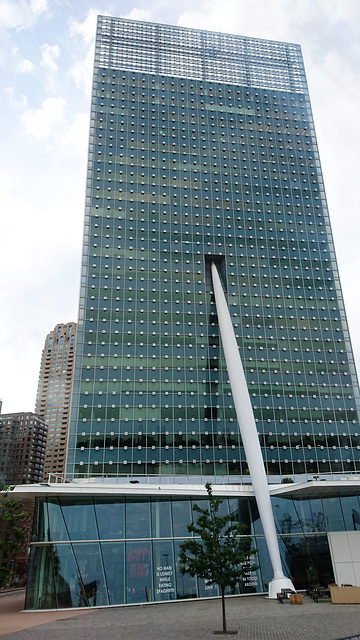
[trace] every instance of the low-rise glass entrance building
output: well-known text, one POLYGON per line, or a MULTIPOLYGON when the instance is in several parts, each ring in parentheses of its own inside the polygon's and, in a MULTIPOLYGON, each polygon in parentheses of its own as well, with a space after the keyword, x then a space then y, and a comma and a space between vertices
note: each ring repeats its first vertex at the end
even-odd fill
MULTIPOLYGON (((17 487, 16 492, 37 494, 26 603, 26 609, 43 609, 105 606, 218 596, 217 588, 203 580, 180 575, 178 561, 179 545, 188 535, 186 525, 197 518, 193 508, 194 503, 204 506, 207 501, 205 487, 189 485, 103 485, 74 483, 41 487, 17 487)), ((274 485, 271 494, 284 571, 292 580, 296 589, 305 589, 312 583, 326 584, 335 581, 356 584, 360 574, 359 550, 360 542, 360 480, 313 482, 295 485, 274 485)), ((251 484, 240 486, 214 487, 214 494, 223 498, 222 512, 231 514, 234 520, 245 524, 244 534, 251 535, 251 544, 256 547, 259 569, 246 577, 238 586, 237 593, 266 593, 273 574, 251 484)))

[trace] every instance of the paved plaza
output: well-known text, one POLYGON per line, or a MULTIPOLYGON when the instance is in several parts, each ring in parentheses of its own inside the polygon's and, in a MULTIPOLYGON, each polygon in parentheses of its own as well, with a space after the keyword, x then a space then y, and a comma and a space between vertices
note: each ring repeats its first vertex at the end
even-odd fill
MULTIPOLYGON (((221 629, 221 600, 202 600, 151 605, 142 605, 91 610, 31 612, 22 612, 24 592, 0 596, 0 636, 12 640, 207 640, 217 637, 213 632, 221 629)), ((266 599, 263 595, 227 598, 226 605, 229 630, 236 630, 238 635, 230 636, 242 640, 337 640, 347 638, 360 639, 360 605, 335 605, 325 600, 317 604, 304 595, 304 605, 297 606, 266 599)))

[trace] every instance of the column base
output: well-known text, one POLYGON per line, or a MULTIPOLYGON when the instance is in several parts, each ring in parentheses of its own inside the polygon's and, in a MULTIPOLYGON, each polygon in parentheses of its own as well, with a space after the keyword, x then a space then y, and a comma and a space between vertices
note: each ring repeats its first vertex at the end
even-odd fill
POLYGON ((269 584, 269 599, 277 599, 277 593, 281 592, 281 589, 290 589, 296 591, 291 580, 283 576, 284 577, 274 578, 269 584))

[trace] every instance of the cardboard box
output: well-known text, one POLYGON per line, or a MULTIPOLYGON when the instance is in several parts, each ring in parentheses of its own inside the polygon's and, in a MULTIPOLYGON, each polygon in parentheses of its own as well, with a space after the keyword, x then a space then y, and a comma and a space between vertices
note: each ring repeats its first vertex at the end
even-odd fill
POLYGON ((300 593, 290 594, 290 604, 301 605, 303 604, 303 599, 301 594, 300 593))

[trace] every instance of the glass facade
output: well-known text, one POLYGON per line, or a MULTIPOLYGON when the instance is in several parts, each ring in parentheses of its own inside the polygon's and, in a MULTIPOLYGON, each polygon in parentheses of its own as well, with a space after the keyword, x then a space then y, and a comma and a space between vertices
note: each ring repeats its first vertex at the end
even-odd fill
MULTIPOLYGON (((336 263, 312 115, 300 47, 296 45, 100 16, 98 20, 93 84, 79 321, 67 470, 68 477, 172 475, 243 478, 248 474, 220 341, 209 268, 212 259, 218 264, 224 285, 249 388, 267 473, 274 478, 297 475, 359 471, 358 387, 336 263)), ((143 591, 150 589, 144 576, 143 591)), ((130 578, 124 569, 123 583, 130 578)), ((186 589, 199 588, 189 582, 186 589)))
MULTIPOLYGON (((38 609, 112 605, 204 597, 219 595, 216 587, 203 580, 180 575, 178 561, 179 545, 188 535, 186 527, 193 517, 192 508, 194 503, 207 507, 205 498, 184 495, 180 498, 155 495, 138 497, 134 495, 121 496, 113 495, 88 498, 78 496, 37 498, 26 605, 26 609, 38 609)), ((305 589, 312 583, 328 584, 334 580, 327 533, 334 531, 355 531, 360 529, 360 504, 358 496, 337 495, 335 491, 331 496, 307 498, 290 495, 273 496, 272 501, 284 569, 297 589, 305 589)), ((273 574, 254 497, 224 497, 221 514, 231 514, 234 521, 241 522, 245 525, 244 533, 252 536, 252 544, 257 550, 256 560, 260 568, 240 582, 236 593, 266 592, 273 574)))

